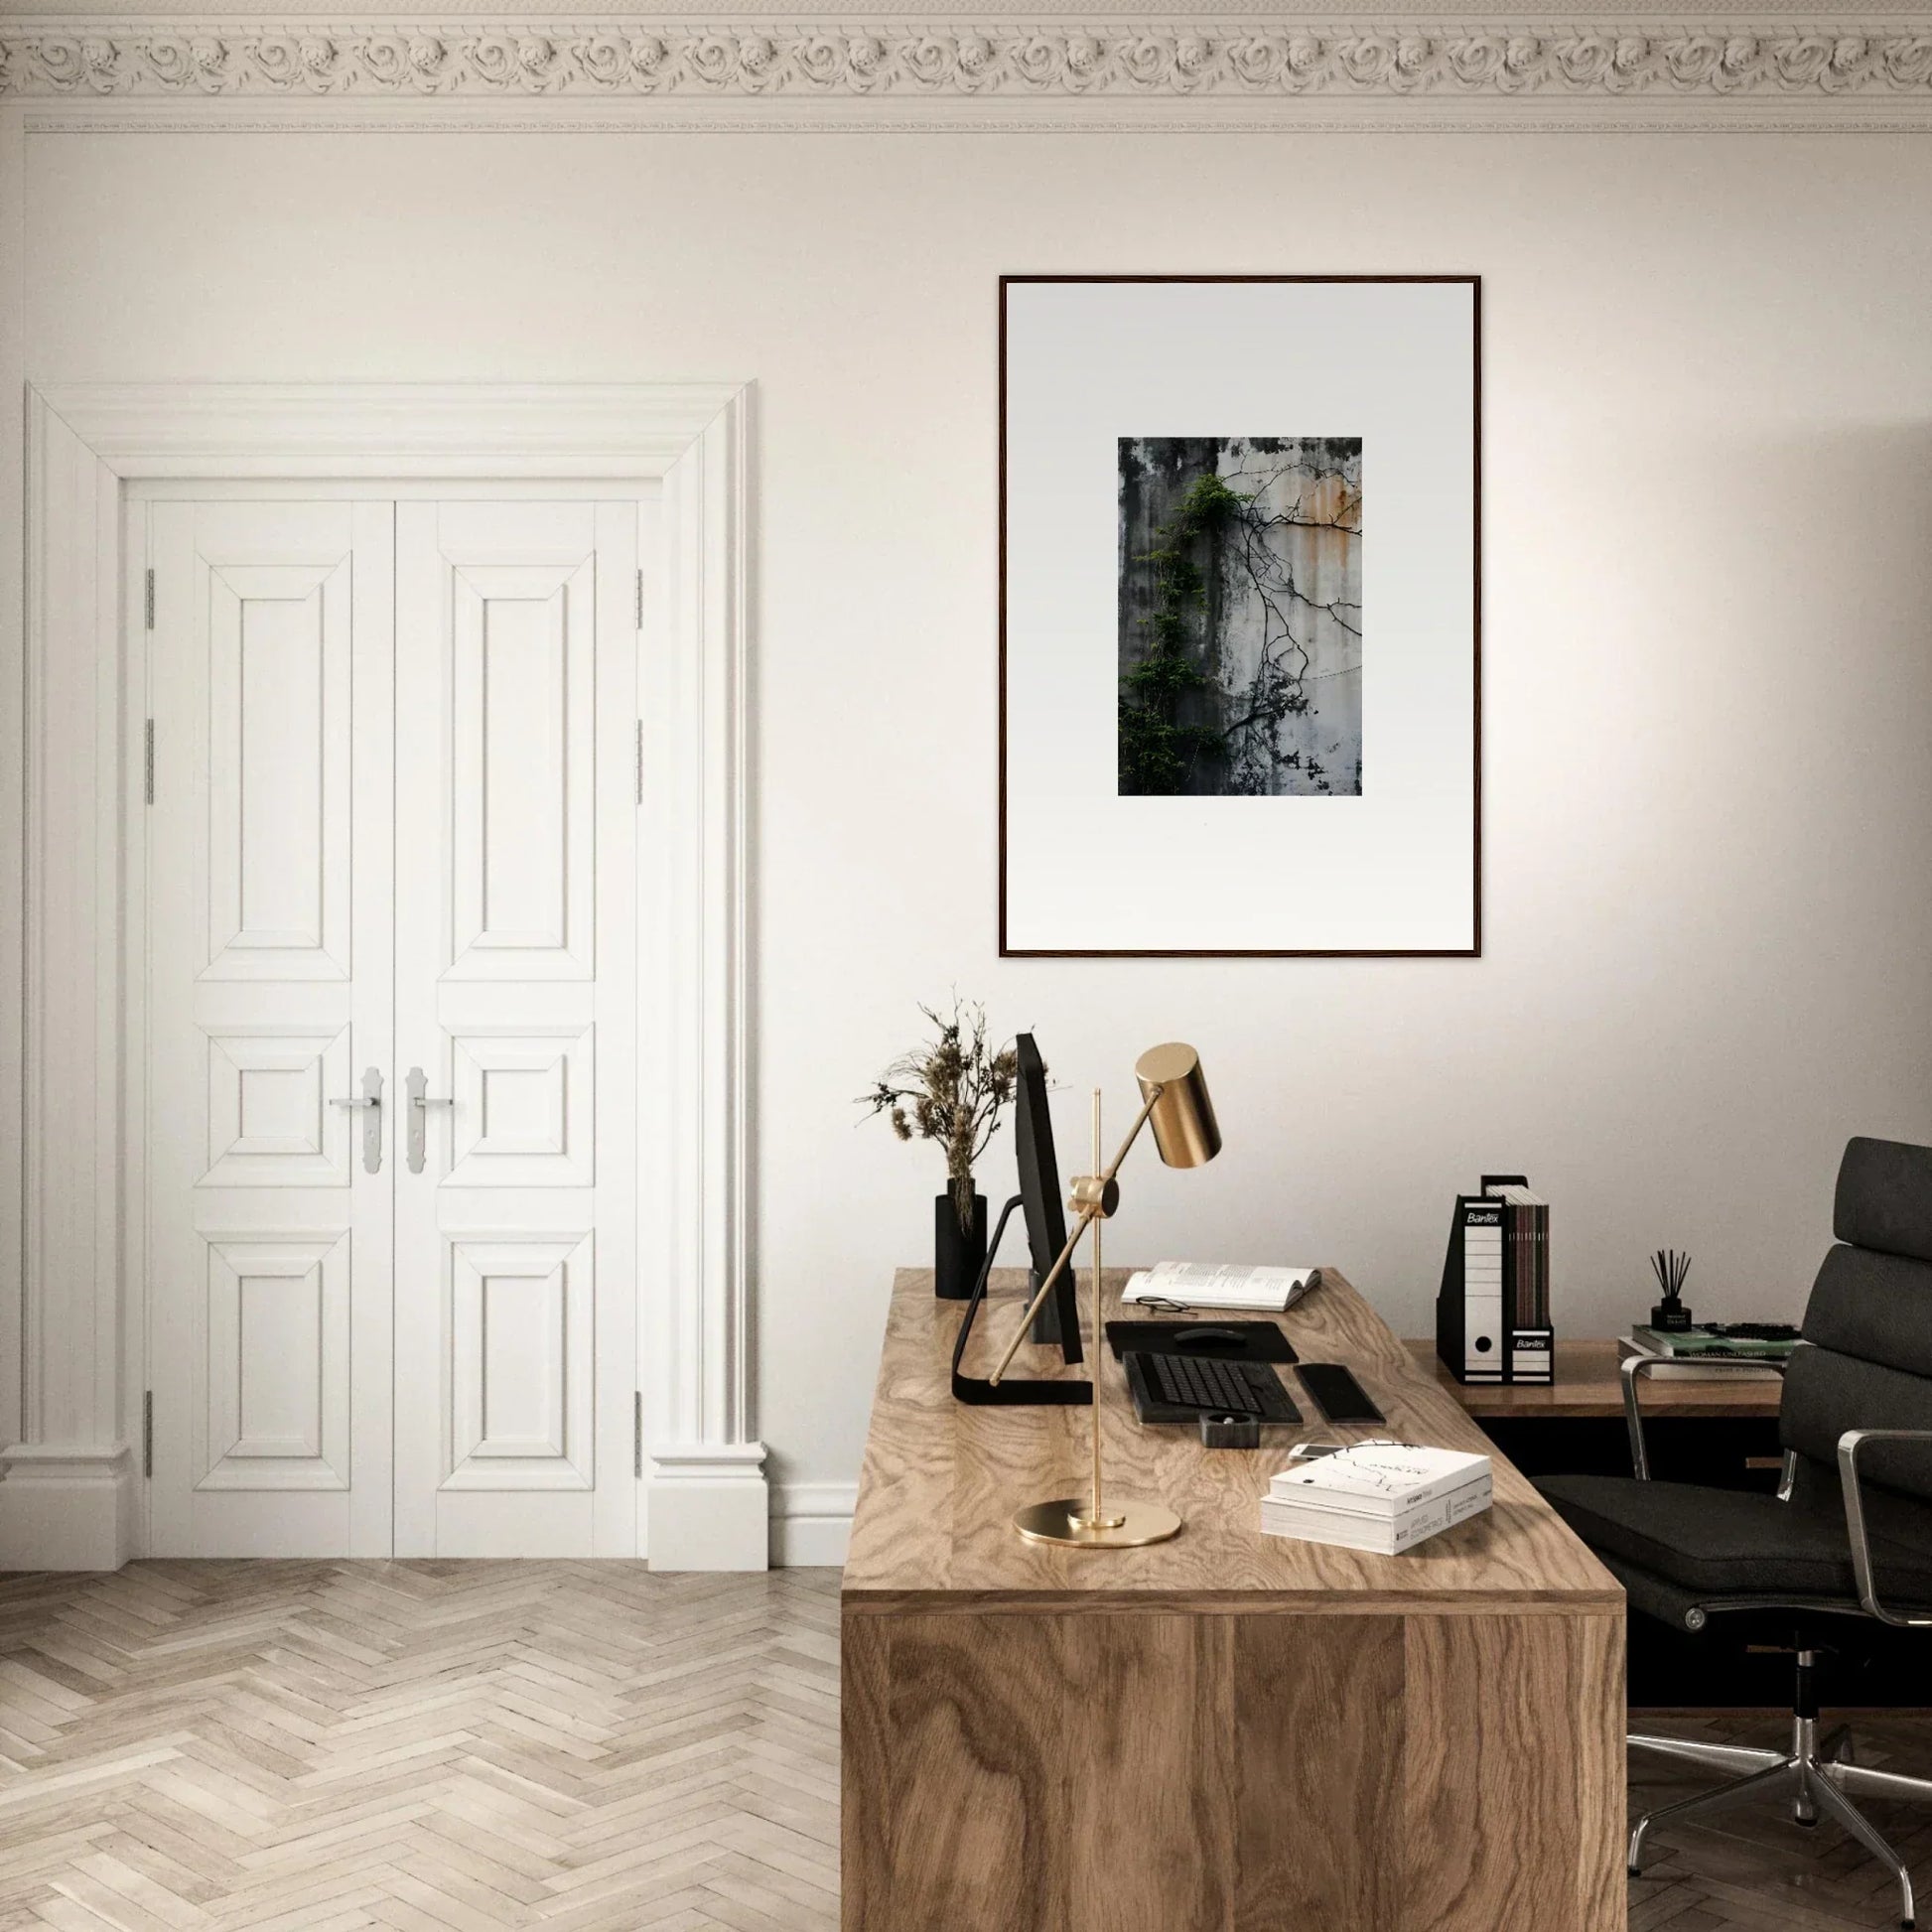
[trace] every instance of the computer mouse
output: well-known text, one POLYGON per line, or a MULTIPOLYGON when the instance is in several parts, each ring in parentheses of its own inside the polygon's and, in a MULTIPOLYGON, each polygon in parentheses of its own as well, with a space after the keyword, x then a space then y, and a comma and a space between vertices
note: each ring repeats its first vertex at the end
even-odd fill
POLYGON ((1221 1347, 1231 1344, 1245 1348, 1247 1339, 1239 1330, 1221 1326, 1204 1325, 1177 1329, 1171 1338, 1172 1345, 1178 1349, 1221 1347))

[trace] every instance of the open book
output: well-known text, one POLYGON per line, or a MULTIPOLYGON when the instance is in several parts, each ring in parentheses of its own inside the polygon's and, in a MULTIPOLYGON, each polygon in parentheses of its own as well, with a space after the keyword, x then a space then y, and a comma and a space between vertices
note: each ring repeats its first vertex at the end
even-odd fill
POLYGON ((1284 1312, 1320 1281, 1318 1269, 1164 1262, 1151 1269, 1133 1273, 1122 1296, 1125 1304, 1171 1303, 1185 1308, 1205 1308, 1284 1312))

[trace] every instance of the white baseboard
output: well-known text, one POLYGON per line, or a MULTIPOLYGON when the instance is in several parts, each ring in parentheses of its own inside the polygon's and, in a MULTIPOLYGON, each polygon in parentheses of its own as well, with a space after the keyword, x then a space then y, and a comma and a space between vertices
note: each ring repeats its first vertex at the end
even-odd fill
MULTIPOLYGON (((649 1502, 649 1561, 655 1570, 759 1570, 768 1567, 840 1567, 844 1562, 856 1503, 857 1483, 795 1483, 772 1488, 750 1458, 672 1455, 654 1463, 649 1502)), ((107 1450, 67 1450, 24 1445, 4 1452, 5 1476, 0 1481, 0 1571, 94 1571, 120 1568, 132 1554, 136 1489, 131 1455, 123 1445, 107 1450)))
POLYGON ((654 1571, 763 1571, 769 1564, 769 1493, 762 1467, 764 1451, 761 1444, 719 1446, 658 1446, 649 1449, 651 1464, 647 1501, 648 1561, 654 1571))
POLYGON ((0 1453, 0 1571, 111 1571, 120 1568, 132 1555, 135 1509, 133 1458, 126 1445, 81 1448, 20 1444, 0 1453))
POLYGON ((772 1564, 783 1567, 843 1567, 856 1505, 857 1483, 793 1483, 774 1488, 770 1528, 772 1564))

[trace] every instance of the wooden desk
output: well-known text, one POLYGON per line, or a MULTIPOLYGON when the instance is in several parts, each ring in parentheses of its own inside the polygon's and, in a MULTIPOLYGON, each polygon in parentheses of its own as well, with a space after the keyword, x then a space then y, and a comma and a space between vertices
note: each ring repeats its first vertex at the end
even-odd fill
MULTIPOLYGON (((1497 1458, 1493 1509, 1398 1559, 1261 1536, 1257 1500, 1296 1435, 1259 1452, 1205 1449, 1185 1431, 1141 1428, 1110 1354, 1101 1387, 1107 1474, 1121 1491, 1165 1500, 1186 1523, 1175 1541, 1133 1553, 1065 1550, 1024 1543, 1007 1525, 1019 1504, 1078 1490, 1086 1459, 1086 1409, 969 1408, 952 1402, 947 1369, 961 1305, 935 1302, 925 1271, 897 1276, 842 1596, 844 1932, 1619 1932, 1625 1926, 1622 1591, 1511 1465, 1497 1458)), ((1325 1286, 1282 1322, 1304 1359, 1346 1360, 1404 1437, 1488 1451, 1486 1439, 1343 1279, 1325 1270, 1325 1286)), ((1019 1314, 1019 1272, 1001 1271, 971 1366, 984 1374, 1019 1314)), ((1018 1367, 1048 1371, 1030 1347, 1018 1367)), ((1111 1313, 1125 1274, 1109 1274, 1111 1313)))
MULTIPOLYGON (((1487 1418, 1624 1420, 1618 1343, 1610 1339, 1558 1340, 1555 1351, 1555 1382, 1543 1387, 1460 1384, 1439 1360, 1434 1339, 1411 1339, 1407 1344, 1427 1370, 1472 1417, 1487 1418)), ((1737 1375, 1699 1381, 1654 1374, 1644 1380, 1640 1393, 1645 1417, 1734 1420, 1776 1418, 1782 1384, 1737 1375)))

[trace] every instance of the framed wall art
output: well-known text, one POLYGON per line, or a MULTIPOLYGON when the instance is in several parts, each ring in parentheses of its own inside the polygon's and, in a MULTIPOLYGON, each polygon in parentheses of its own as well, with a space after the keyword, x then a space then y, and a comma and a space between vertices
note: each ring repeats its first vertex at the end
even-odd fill
POLYGON ((1475 955, 1480 951, 1479 704, 1480 284, 1476 276, 1252 277, 1010 276, 1001 281, 1001 953, 1011 955, 1475 955))

